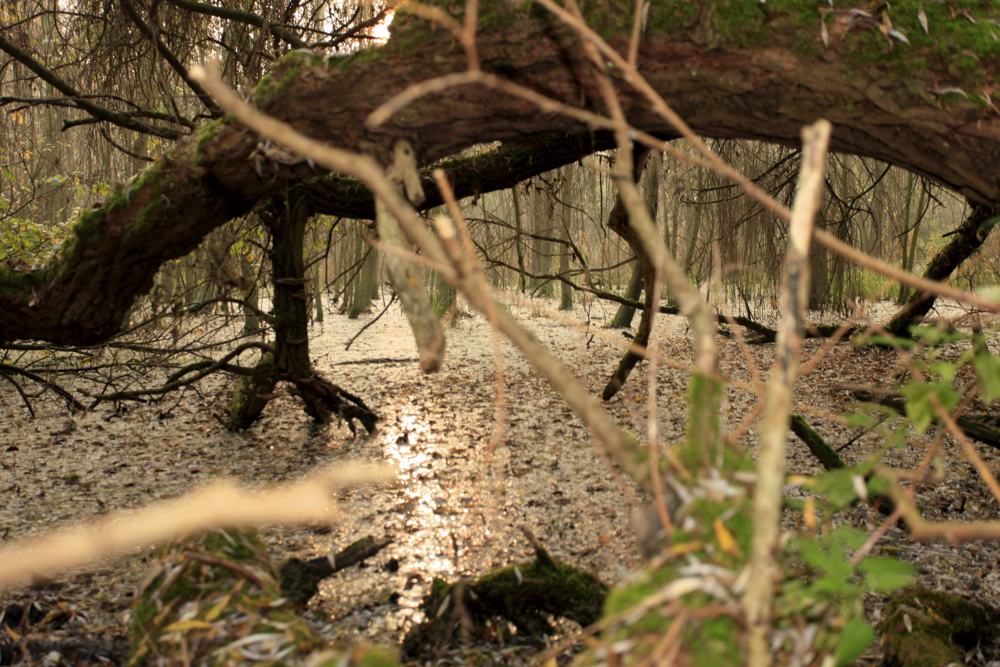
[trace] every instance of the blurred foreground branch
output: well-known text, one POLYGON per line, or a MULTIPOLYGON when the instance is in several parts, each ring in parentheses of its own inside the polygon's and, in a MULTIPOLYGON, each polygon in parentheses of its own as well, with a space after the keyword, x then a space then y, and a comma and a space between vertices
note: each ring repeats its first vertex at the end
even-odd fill
POLYGON ((124 551, 162 542, 191 532, 230 526, 255 526, 274 523, 304 523, 331 519, 337 511, 331 496, 331 489, 364 484, 389 482, 396 477, 387 466, 358 464, 349 466, 323 467, 311 473, 300 481, 258 492, 247 491, 230 480, 220 480, 193 494, 136 511, 117 512, 98 522, 82 525, 46 536, 17 543, 0 551, 0 590, 19 584, 28 576, 50 576, 124 551))

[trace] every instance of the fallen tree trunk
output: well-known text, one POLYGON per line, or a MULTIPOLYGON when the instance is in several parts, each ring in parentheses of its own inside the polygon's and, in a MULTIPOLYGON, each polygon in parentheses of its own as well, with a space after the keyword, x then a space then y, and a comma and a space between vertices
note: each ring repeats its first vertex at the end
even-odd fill
MULTIPOLYGON (((925 36, 910 5, 893 10, 893 24, 909 32, 913 45, 886 52, 879 21, 802 6, 764 18, 755 4, 664 2, 652 7, 637 57, 638 71, 700 135, 749 138, 798 146, 800 128, 821 113, 837 126, 830 149, 886 160, 959 190, 971 199, 993 207, 1000 204, 1000 183, 992 175, 1000 153, 1000 119, 969 100, 944 103, 935 92, 943 86, 975 90, 984 74, 981 66, 957 70, 949 53, 983 51, 985 20, 975 26, 935 5, 926 8, 936 34, 925 36), (894 72, 915 57, 924 65, 903 83, 894 72), (833 24, 823 41, 815 26, 833 24), (935 47, 936 42, 949 43, 950 52, 935 47)), ((393 35, 386 46, 338 60, 303 52, 288 53, 253 93, 258 107, 316 139, 352 151, 388 149, 394 137, 408 138, 425 166, 477 143, 560 133, 582 137, 611 125, 597 116, 563 115, 500 86, 499 78, 557 103, 599 114, 606 109, 595 64, 584 52, 578 35, 546 11, 512 11, 506 3, 495 0, 481 6, 475 47, 485 80, 460 79, 468 64, 451 31, 401 11, 392 25, 393 35), (377 124, 368 119, 372 111, 413 84, 443 76, 458 77, 456 85, 439 88, 377 124)), ((105 341, 119 330, 136 297, 150 290, 159 265, 192 251, 208 232, 291 185, 319 175, 309 164, 277 150, 225 117, 182 138, 175 150, 111 195, 104 204, 81 215, 69 241, 44 266, 8 261, 0 271, 0 342, 27 337, 80 345, 105 341)), ((611 76, 628 122, 640 129, 665 138, 677 132, 624 69, 615 67, 611 76)), ((625 13, 588 8, 615 50, 627 53, 633 24, 625 13)), ((6 40, 0 47, 35 72, 44 67, 6 40)), ((517 161, 530 164, 536 155, 523 155, 517 161)))
POLYGON ((804 418, 799 415, 791 415, 790 424, 790 430, 802 440, 827 471, 847 467, 838 453, 808 424, 804 418))
POLYGON ((432 656, 459 638, 480 638, 494 625, 513 623, 520 633, 540 643, 553 630, 549 618, 565 617, 585 627, 599 620, 609 588, 593 575, 555 560, 530 536, 535 545, 536 555, 534 561, 507 566, 486 574, 472 582, 463 581, 450 585, 438 578, 434 580, 430 593, 422 605, 426 620, 408 633, 403 643, 404 656, 412 660, 432 656))
MULTIPOLYGON (((861 401, 873 403, 891 408, 901 414, 906 414, 906 399, 897 390, 866 387, 850 384, 837 384, 834 388, 850 391, 852 398, 861 401)), ((974 439, 995 448, 1000 449, 1000 430, 993 428, 984 422, 995 420, 995 415, 984 415, 976 416, 962 415, 955 418, 955 421, 965 434, 974 439)))
POLYGON ((376 555, 393 541, 390 537, 379 539, 368 536, 354 542, 335 555, 319 557, 305 561, 295 558, 290 559, 281 564, 279 571, 282 594, 296 604, 305 605, 318 591, 319 582, 346 568, 350 567, 376 555))
MULTIPOLYGON (((819 433, 812 428, 804 418, 799 415, 792 415, 790 421, 790 430, 803 441, 827 471, 842 469, 847 467, 837 451, 831 447, 819 433)), ((868 501, 872 506, 876 506, 883 515, 889 515, 894 511, 895 505, 890 498, 881 494, 868 497, 868 501)))

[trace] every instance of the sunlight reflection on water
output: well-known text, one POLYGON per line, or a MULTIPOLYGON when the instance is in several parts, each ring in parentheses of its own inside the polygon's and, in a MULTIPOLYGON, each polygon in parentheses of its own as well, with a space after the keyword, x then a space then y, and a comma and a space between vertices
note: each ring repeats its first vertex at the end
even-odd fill
MULTIPOLYGON (((382 318, 349 353, 360 363, 331 369, 330 373, 365 398, 383 419, 373 437, 331 444, 342 457, 389 461, 400 470, 400 485, 373 490, 356 489, 339 496, 345 519, 328 535, 311 541, 317 553, 336 552, 365 535, 393 537, 393 543, 369 562, 326 580, 314 605, 337 636, 358 633, 372 641, 401 640, 403 633, 424 617, 419 606, 436 576, 450 583, 464 577, 476 577, 498 567, 529 560, 534 553, 518 527, 526 524, 552 551, 553 555, 608 577, 623 565, 619 537, 630 506, 588 444, 588 432, 565 405, 553 400, 550 388, 529 370, 519 355, 505 354, 508 420, 504 439, 490 455, 488 451, 496 415, 496 374, 489 326, 468 324, 449 338, 449 363, 441 373, 425 376, 413 362, 360 366, 366 358, 405 358, 413 341, 404 316, 382 318)), ((582 350, 586 338, 572 333, 556 343, 556 350, 582 350)))

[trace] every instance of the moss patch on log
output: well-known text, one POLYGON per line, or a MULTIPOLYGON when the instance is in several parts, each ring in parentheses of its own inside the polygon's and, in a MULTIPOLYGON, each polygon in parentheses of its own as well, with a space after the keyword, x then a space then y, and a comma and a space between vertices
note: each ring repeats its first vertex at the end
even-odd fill
POLYGON ((510 622, 530 640, 541 641, 543 636, 553 630, 548 618, 566 618, 585 626, 595 622, 600 618, 608 588, 593 575, 554 559, 543 549, 536 546, 536 558, 530 562, 511 565, 489 573, 472 582, 463 581, 450 585, 437 577, 421 608, 427 619, 408 634, 403 643, 404 655, 413 660, 447 646, 457 637, 480 638, 496 631, 503 633, 503 626, 496 623, 510 622))
POLYGON ((886 609, 884 619, 880 627, 885 648, 884 663, 890 667, 928 667, 951 664, 964 664, 967 652, 981 643, 994 642, 1000 623, 1000 610, 951 594, 914 587, 900 592, 891 599, 886 609))

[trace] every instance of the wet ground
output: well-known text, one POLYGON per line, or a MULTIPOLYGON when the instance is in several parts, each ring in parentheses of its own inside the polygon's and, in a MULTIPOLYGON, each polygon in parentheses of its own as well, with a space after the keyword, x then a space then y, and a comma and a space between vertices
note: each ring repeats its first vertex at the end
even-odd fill
MULTIPOLYGON (((417 606, 434 578, 472 577, 533 555, 520 527, 528 527, 554 555, 613 584, 641 565, 629 524, 634 492, 601 457, 579 419, 506 342, 502 342, 504 400, 499 402, 494 334, 482 317, 460 317, 448 331, 447 364, 439 374, 421 374, 407 323, 396 310, 376 320, 347 351, 344 346, 374 315, 354 320, 333 313, 313 327, 310 345, 317 370, 364 400, 383 419, 374 435, 354 437, 343 423, 315 430, 293 396, 279 395, 256 426, 242 435, 225 432, 212 413, 223 414, 231 386, 215 380, 165 404, 139 405, 120 415, 107 408, 72 417, 58 401, 35 400, 38 419, 30 419, 12 387, 0 386, 0 532, 6 542, 105 513, 183 494, 220 475, 234 476, 253 488, 297 478, 317 464, 341 460, 391 461, 400 467, 400 484, 341 492, 341 518, 331 525, 269 528, 263 532, 276 559, 332 554, 365 535, 393 537, 393 544, 361 566, 348 569, 327 580, 310 605, 310 618, 331 638, 394 644, 420 616, 417 606)), ((124 637, 133 588, 144 572, 143 552, 108 560, 66 575, 44 591, 12 590, 4 602, 38 599, 68 612, 58 636, 124 637)), ((835 388, 838 381, 889 385, 899 370, 894 354, 839 345, 800 384, 796 407, 832 445, 848 444, 840 454, 855 463, 882 445, 874 434, 860 436, 834 419, 848 409, 847 395, 835 388)), ((528 327, 561 358, 590 390, 599 394, 627 342, 620 332, 599 328, 614 312, 598 303, 568 315, 585 326, 568 329, 559 319, 512 306, 528 327)), ((887 551, 917 563, 920 580, 933 587, 995 600, 1000 589, 993 541, 961 547, 913 545, 895 528, 884 541, 887 551)), ((657 377, 661 439, 666 443, 682 436, 691 344, 683 318, 661 317, 654 340, 668 362, 657 377)), ((951 444, 943 457, 944 482, 918 489, 927 516, 961 520, 991 518, 997 510, 986 488, 951 444)), ((605 406, 620 425, 641 437, 645 433, 647 366, 641 363, 623 392, 605 406)), ((722 371, 737 382, 750 383, 750 363, 732 339, 720 339, 722 371)), ((754 392, 730 387, 722 416, 729 429, 737 425, 756 403, 754 392)), ((822 472, 814 457, 792 436, 789 453, 790 471, 811 474, 822 472)), ((919 445, 887 453, 891 465, 911 467, 923 454, 919 445)), ((765 379, 774 346, 753 346, 749 354, 765 379)), ((502 646, 492 660, 496 664, 517 664, 502 646)), ((997 464, 993 449, 979 447, 989 466, 997 464)), ((869 600, 873 620, 880 614, 881 599, 869 600)), ((821 341, 806 341, 807 357, 820 348, 821 341)), ((753 451, 755 440, 752 428, 742 441, 753 451)), ((862 523, 871 519, 860 512, 844 519, 862 523)), ((944 353, 957 358, 962 344, 944 353)))

